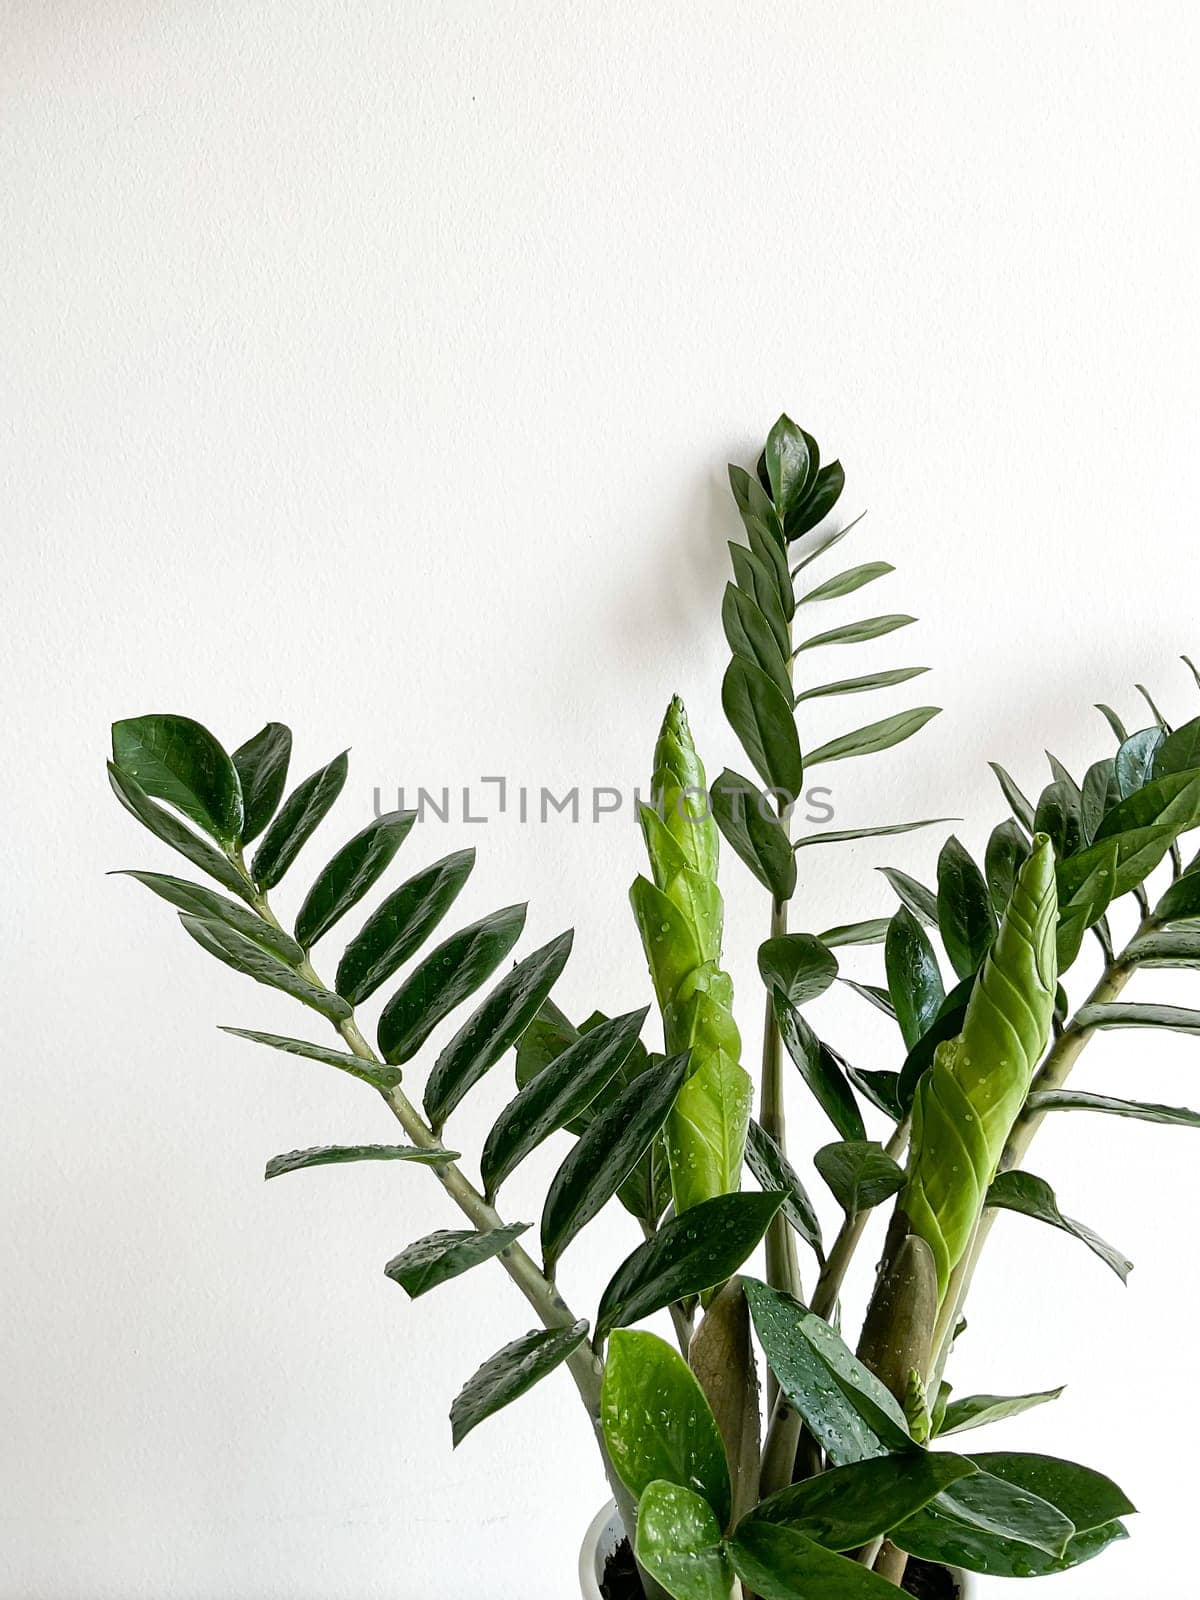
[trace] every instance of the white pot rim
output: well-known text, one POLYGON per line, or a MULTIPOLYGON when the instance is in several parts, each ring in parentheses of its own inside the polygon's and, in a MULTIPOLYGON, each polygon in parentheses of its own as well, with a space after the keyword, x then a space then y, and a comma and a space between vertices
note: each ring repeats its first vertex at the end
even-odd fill
MULTIPOLYGON (((599 1510, 591 1521, 584 1536, 580 1554, 579 1569, 581 1600, 603 1600, 600 1587, 606 1562, 624 1535, 614 1503, 610 1501, 599 1510)), ((960 1586, 960 1600, 977 1600, 975 1581, 971 1574, 952 1568, 960 1586)))

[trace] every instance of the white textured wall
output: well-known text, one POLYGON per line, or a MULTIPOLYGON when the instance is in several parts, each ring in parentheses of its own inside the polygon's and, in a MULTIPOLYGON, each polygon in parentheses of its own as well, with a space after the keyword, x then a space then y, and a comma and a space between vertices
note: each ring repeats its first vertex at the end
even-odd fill
MULTIPOLYGON (((603 1494, 590 1440, 561 1375, 451 1455, 444 1413, 461 1380, 529 1318, 490 1268, 411 1306, 379 1270, 396 1248, 451 1218, 426 1173, 358 1167, 261 1184, 264 1157, 295 1145, 388 1134, 365 1091, 216 1034, 215 1022, 294 1028, 289 1004, 202 959, 161 906, 105 868, 172 864, 109 800, 101 769, 110 719, 151 709, 183 709, 235 743, 272 716, 295 726, 301 774, 351 743, 354 771, 338 819, 292 873, 289 905, 326 852, 368 816, 373 784, 465 782, 487 772, 537 784, 644 782, 658 713, 678 688, 712 765, 736 755, 717 707, 723 541, 735 528, 721 478, 786 406, 848 465, 847 508, 871 507, 856 550, 901 568, 870 599, 922 614, 921 629, 858 652, 850 670, 924 660, 946 714, 911 748, 835 771, 842 824, 952 812, 976 849, 1002 811, 984 762, 999 757, 1034 785, 1044 744, 1078 769, 1107 748, 1097 698, 1137 715, 1131 682, 1150 682, 1179 717, 1197 708, 1177 653, 1196 648, 1198 14, 1190 3, 622 3, 468 4, 461 0, 1 0, 0 38, 4 611, 0 661, 7 705, 6 1002, 0 1593, 8 1600, 109 1596, 567 1600, 578 1533, 603 1494)), ((1061 1404, 994 1434, 1110 1468, 1145 1507, 1133 1542, 1054 1589, 1096 1600, 1179 1593, 1194 1520, 1195 1136, 1106 1120, 1063 1123, 1035 1153, 1068 1208, 1126 1247, 1139 1263, 1128 1293, 1072 1242, 1017 1221, 998 1230, 956 1384, 1002 1390, 1072 1381, 1061 1404)), ((579 928, 562 995, 574 1009, 637 1004, 647 988, 624 897, 640 853, 631 827, 434 827, 409 860, 474 840, 482 851, 467 910, 530 896, 532 936, 579 928)), ((806 927, 888 909, 880 861, 929 875, 936 841, 920 836, 811 857, 797 915, 806 927)), ((1141 1035, 1091 1052, 1087 1083, 1173 1103, 1200 1098, 1195 1045, 1141 1035)), ((725 874, 744 1026, 753 1037, 761 897, 735 863, 725 874)), ((586 1305, 633 1236, 614 1218, 591 1228, 564 1267, 567 1291, 586 1305)), ((818 1022, 868 1065, 887 1061, 875 1016, 841 993, 820 1003, 818 1022)), ((469 1150, 503 1099, 505 1068, 455 1123, 469 1150)), ((550 1154, 511 1186, 514 1209, 533 1216, 550 1154)), ((1143 994, 1195 1000, 1194 981, 1145 978, 1143 994)), ((862 701, 813 717, 814 738, 841 728, 862 701)), ((815 1144, 828 1134, 797 1096, 794 1121, 815 1144)))

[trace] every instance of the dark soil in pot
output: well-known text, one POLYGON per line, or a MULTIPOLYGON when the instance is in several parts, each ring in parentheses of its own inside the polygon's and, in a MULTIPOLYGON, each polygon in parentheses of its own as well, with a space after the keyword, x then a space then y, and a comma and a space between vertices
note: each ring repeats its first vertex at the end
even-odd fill
MULTIPOLYGON (((958 1600, 960 1592, 957 1583, 944 1568, 911 1557, 907 1566, 902 1592, 918 1600, 958 1600)), ((607 1559, 601 1590, 604 1600, 645 1600, 628 1541, 623 1539, 618 1549, 607 1559)))

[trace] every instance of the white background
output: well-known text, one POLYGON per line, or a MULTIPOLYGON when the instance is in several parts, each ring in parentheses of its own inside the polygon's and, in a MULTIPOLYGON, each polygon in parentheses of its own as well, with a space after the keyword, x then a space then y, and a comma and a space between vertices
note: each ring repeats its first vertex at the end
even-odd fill
MULTIPOLYGON (((1179 720, 1200 707, 1178 653, 1196 649, 1197 374, 1196 117, 1200 17, 1190 3, 963 3, 467 4, 460 0, 6 0, 0 4, 3 473, 7 1021, 0 1342, 0 1593, 8 1600, 108 1596, 568 1600, 579 1533, 605 1493, 588 1432, 562 1373, 451 1454, 446 1408, 475 1365, 530 1321, 501 1275, 489 1267, 413 1305, 380 1272, 397 1248, 452 1218, 428 1174, 391 1167, 321 1170, 263 1187, 263 1159, 300 1144, 390 1137, 369 1092, 214 1032, 216 1022, 302 1030, 290 1004, 203 959, 161 904, 106 868, 176 865, 110 801, 102 769, 109 720, 154 709, 189 712, 233 745, 272 717, 297 729, 297 778, 352 744, 352 775, 338 812, 287 880, 288 909, 325 856, 370 815, 373 786, 462 784, 494 772, 537 786, 645 783, 657 720, 671 691, 684 693, 710 768, 743 763, 718 709, 729 459, 746 461, 785 406, 847 465, 846 511, 871 510, 846 559, 891 558, 899 573, 820 619, 913 609, 920 628, 822 662, 831 676, 920 661, 935 673, 873 702, 829 702, 804 725, 808 742, 926 698, 947 710, 912 746, 830 770, 841 826, 949 813, 976 851, 1003 810, 986 758, 1038 786, 1046 744, 1078 771, 1110 747, 1092 701, 1110 700, 1138 725, 1137 679, 1179 720)), ((1062 1119, 1034 1151, 1064 1203, 1137 1260, 1129 1292, 1075 1242, 1014 1218, 996 1231, 955 1384, 1009 1392, 1071 1381, 1059 1405, 994 1431, 993 1445, 1053 1449, 1111 1471, 1144 1509, 1131 1542, 1055 1586, 1060 1596, 1183 1595, 1195 1521, 1196 1136, 1107 1119, 1062 1119)), ((649 993, 625 898, 640 846, 625 817, 594 825, 438 825, 406 846, 407 867, 472 841, 482 856, 458 919, 529 897, 529 947, 571 923, 579 934, 560 997, 573 1012, 634 1007, 649 993)), ((931 874, 941 831, 808 854, 796 923, 810 928, 891 909, 879 863, 931 874)), ((1080 1073, 1087 1086, 1176 1103, 1200 1099, 1195 1045, 1155 1034, 1097 1044, 1080 1073)), ((748 1052, 756 1047, 762 892, 729 861, 730 946, 748 1052)), ((814 1008, 817 1025, 864 1065, 896 1064, 886 1024, 842 989, 814 1008)), ((565 1292, 586 1309, 634 1234, 617 1215, 592 1226, 564 1265, 565 1292)), ((507 1094, 507 1064, 451 1125, 470 1152, 507 1094)), ((512 1183, 509 1209, 533 1220, 557 1145, 512 1183)), ((1192 978, 1144 977, 1142 996, 1197 1001, 1192 978)), ((797 1093, 792 1122, 804 1149, 831 1135, 797 1093)))

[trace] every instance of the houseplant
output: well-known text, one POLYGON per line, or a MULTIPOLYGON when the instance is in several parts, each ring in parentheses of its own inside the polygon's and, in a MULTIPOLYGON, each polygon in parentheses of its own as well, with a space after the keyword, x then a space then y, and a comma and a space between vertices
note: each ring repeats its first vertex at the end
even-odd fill
POLYGON ((913 620, 896 614, 809 633, 801 619, 892 570, 872 561, 810 584, 809 567, 851 530, 836 518, 843 476, 785 416, 772 429, 756 471, 730 470, 747 543, 736 544, 721 616, 731 652, 721 703, 757 777, 725 771, 709 786, 680 700, 670 702, 655 749, 652 800, 639 812, 648 866, 630 895, 662 1028, 662 1053, 642 1044, 649 1009, 569 1020, 551 998, 572 946, 569 931, 515 962, 422 1071, 419 1106, 409 1078, 431 1035, 503 966, 522 934, 524 906, 506 906, 432 944, 473 866, 469 850, 423 865, 361 922, 327 983, 312 950, 386 872, 417 820, 408 810, 376 817, 317 872, 289 932, 270 897, 342 791, 348 763, 341 754, 286 794, 292 736, 274 723, 228 754, 209 731, 183 716, 142 716, 114 725, 110 780, 125 808, 201 873, 200 881, 140 870, 132 875, 178 910, 186 932, 219 961, 294 998, 334 1026, 337 1045, 231 1027, 241 1038, 343 1071, 379 1095, 400 1125, 403 1143, 321 1147, 274 1157, 267 1178, 327 1163, 384 1159, 429 1167, 468 1224, 410 1244, 384 1270, 412 1298, 493 1259, 528 1300, 539 1326, 486 1361, 451 1405, 453 1443, 561 1366, 572 1378, 595 1436, 620 1524, 633 1535, 638 1567, 609 1573, 609 1595, 704 1600, 879 1597, 951 1566, 988 1574, 1037 1577, 1083 1562, 1124 1536, 1129 1501, 1104 1475, 1058 1458, 959 1449, 965 1431, 1053 1400, 1055 1394, 953 1396, 946 1374, 975 1267, 998 1212, 1006 1209, 1068 1231, 1123 1277, 1125 1258, 1060 1211, 1052 1188, 1024 1164, 1043 1119, 1071 1108, 1197 1126, 1200 1114, 1080 1092, 1067 1079, 1096 1030, 1129 1027, 1200 1029, 1200 1013, 1118 998, 1139 969, 1200 964, 1200 860, 1185 868, 1179 839, 1200 824, 1200 717, 1172 730, 1151 702, 1149 725, 1129 733, 1107 709, 1113 744, 1077 782, 1056 759, 1036 805, 997 767, 1011 816, 993 828, 981 867, 953 835, 939 853, 936 888, 887 869, 894 914, 812 933, 789 930, 789 908, 810 847, 933 825, 925 821, 792 837, 794 802, 809 768, 886 749, 917 733, 937 708, 895 713, 804 753, 798 726, 811 698, 865 694, 917 676, 918 667, 814 683, 796 669, 813 651, 881 636, 913 620), (722 956, 723 903, 716 876, 722 836, 764 893, 762 1063, 751 1077, 722 956), (816 1035, 803 1010, 839 977, 838 949, 881 945, 884 984, 853 986, 897 1024, 897 1068, 865 1070, 816 1035), (625 1207, 644 1239, 616 1269, 587 1320, 563 1303, 554 1268, 581 1231, 608 1202, 625 1207), (795 1066, 827 1131, 813 1162, 845 1218, 829 1241, 786 1148, 784 1059, 795 1066), (488 1133, 473 1182, 447 1134, 449 1118, 482 1077, 514 1050, 517 1092, 488 1133), (565 1147, 536 1228, 505 1216, 502 1187, 520 1162, 552 1135, 565 1147), (856 1338, 841 1302, 846 1268, 886 1206, 875 1286, 856 1338), (1069 1000, 1066 980, 1090 934, 1103 972, 1080 1005, 1069 1000), (370 1042, 355 1012, 404 967, 370 1042), (637 1325, 662 1312, 672 1340, 637 1325), (763 1276, 741 1271, 764 1241, 763 1276), (768 1374, 760 1399, 755 1344, 768 1374))

